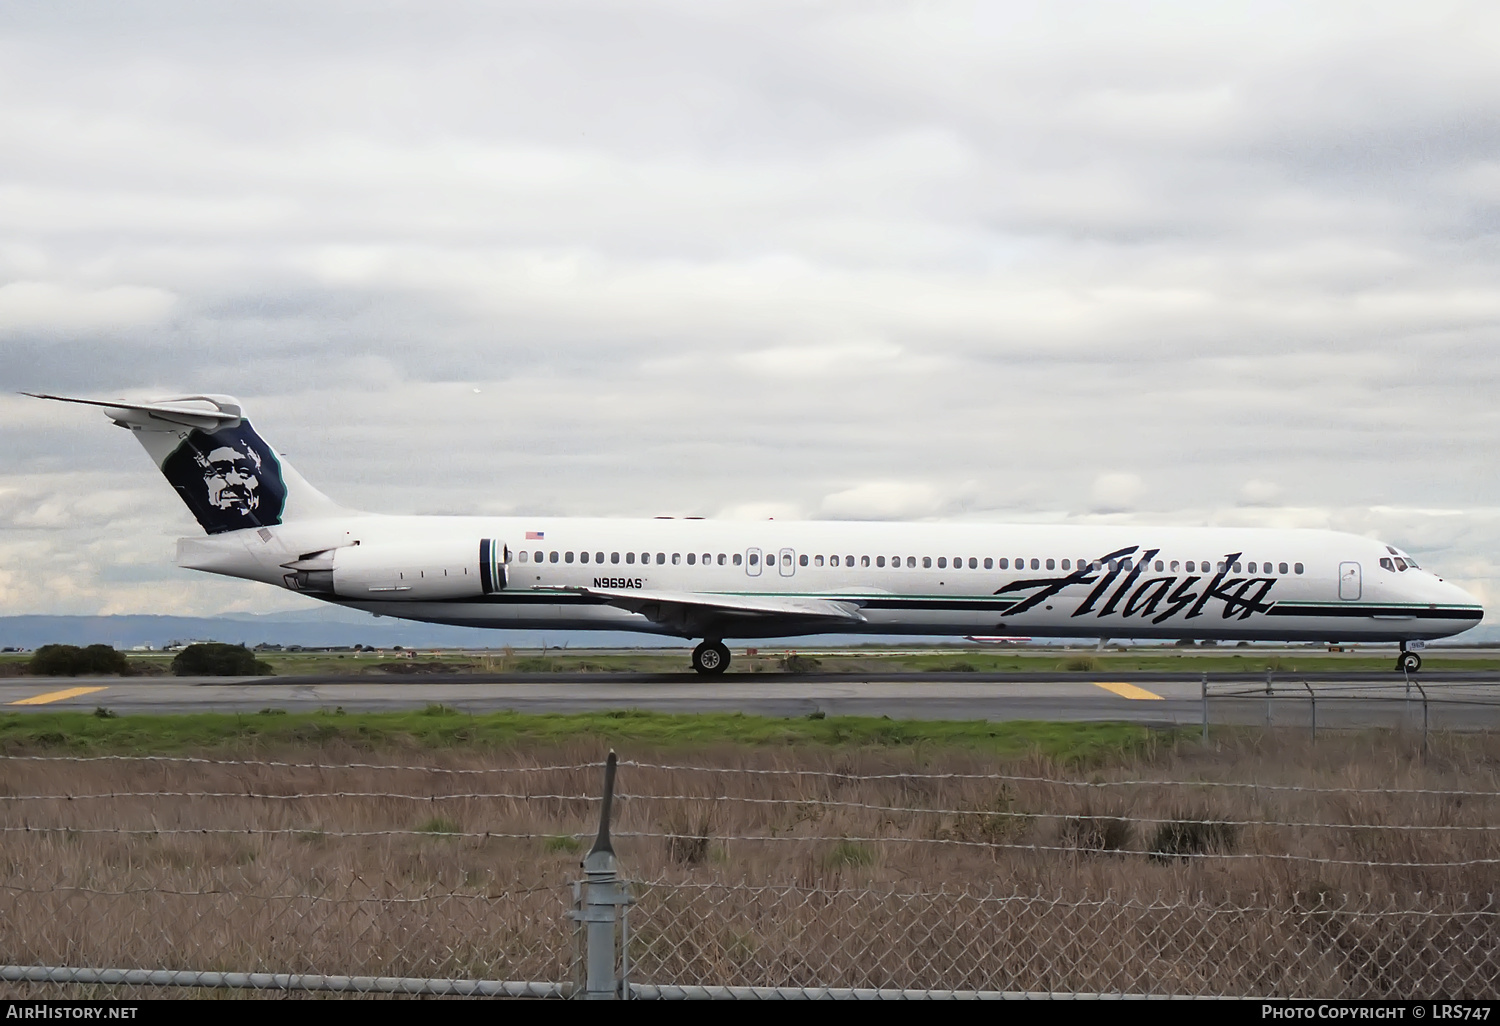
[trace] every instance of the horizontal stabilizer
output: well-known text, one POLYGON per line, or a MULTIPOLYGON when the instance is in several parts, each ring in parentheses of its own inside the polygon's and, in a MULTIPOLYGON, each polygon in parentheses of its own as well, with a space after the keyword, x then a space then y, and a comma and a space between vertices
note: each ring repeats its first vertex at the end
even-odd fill
POLYGON ((106 410, 109 416, 118 423, 139 426, 150 426, 152 421, 162 422, 163 430, 168 425, 184 426, 208 432, 237 426, 243 417, 241 407, 228 396, 186 396, 144 403, 130 403, 115 401, 102 401, 27 392, 22 394, 37 398, 98 407, 106 410))

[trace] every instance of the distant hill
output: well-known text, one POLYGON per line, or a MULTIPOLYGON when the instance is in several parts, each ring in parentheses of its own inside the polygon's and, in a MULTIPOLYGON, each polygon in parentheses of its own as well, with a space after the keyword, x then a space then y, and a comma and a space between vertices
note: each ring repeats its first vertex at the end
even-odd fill
MULTIPOLYGON (((38 615, 0 617, 0 646, 33 649, 48 642, 81 645, 100 643, 127 650, 144 644, 158 649, 174 641, 208 640, 253 646, 262 642, 310 647, 365 645, 386 648, 396 645, 418 648, 524 648, 558 647, 581 648, 678 647, 692 643, 677 639, 625 632, 515 631, 455 627, 399 620, 331 606, 300 611, 271 614, 232 614, 210 617, 139 615, 97 616, 60 616, 38 615)), ((881 643, 904 645, 964 643, 958 638, 872 638, 838 635, 796 639, 766 639, 765 646, 810 648, 829 645, 881 643)), ((1500 644, 1500 626, 1483 625, 1460 636, 1458 644, 1500 644)))
POLYGON ((174 641, 207 640, 252 646, 262 642, 310 647, 366 645, 380 647, 403 646, 408 647, 539 648, 544 645, 574 647, 654 647, 686 644, 677 640, 630 633, 528 632, 492 630, 435 625, 374 616, 354 611, 332 608, 280 614, 197 617, 145 615, 89 616, 35 615, 0 617, 0 646, 33 649, 48 642, 81 645, 100 643, 127 650, 144 644, 158 649, 174 641))

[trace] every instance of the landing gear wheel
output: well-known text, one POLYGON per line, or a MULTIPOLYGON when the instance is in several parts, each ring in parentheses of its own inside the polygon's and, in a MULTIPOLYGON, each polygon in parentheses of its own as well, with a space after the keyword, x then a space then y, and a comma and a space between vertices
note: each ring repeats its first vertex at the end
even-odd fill
POLYGON ((1408 673, 1415 673, 1420 669, 1422 661, 1420 655, 1414 652, 1403 652, 1398 659, 1397 668, 1398 671, 1408 673))
POLYGON ((711 675, 723 674, 730 664, 730 654, 728 648, 719 642, 705 641, 695 648, 692 655, 693 668, 700 674, 711 675))

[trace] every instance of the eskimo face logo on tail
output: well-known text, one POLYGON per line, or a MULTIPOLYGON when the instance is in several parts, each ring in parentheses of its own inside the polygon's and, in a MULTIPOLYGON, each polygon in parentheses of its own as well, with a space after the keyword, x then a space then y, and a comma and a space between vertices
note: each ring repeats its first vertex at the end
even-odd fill
POLYGON ((162 464, 162 471, 205 530, 210 534, 280 524, 287 494, 277 458, 246 420, 235 427, 211 433, 193 429, 162 464))

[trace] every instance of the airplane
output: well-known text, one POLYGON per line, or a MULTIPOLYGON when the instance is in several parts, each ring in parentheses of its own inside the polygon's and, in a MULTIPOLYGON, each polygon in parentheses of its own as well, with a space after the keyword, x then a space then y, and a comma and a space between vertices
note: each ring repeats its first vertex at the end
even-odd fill
POLYGON ((723 674, 731 660, 725 640, 828 634, 1305 641, 1399 642, 1398 671, 1417 672, 1425 642, 1463 632, 1481 622, 1484 610, 1472 596, 1418 565, 1405 551, 1369 538, 1324 530, 954 523, 719 521, 694 517, 638 519, 381 515, 342 508, 313 487, 258 435, 237 399, 219 394, 180 395, 146 402, 106 401, 27 393, 35 397, 102 408, 113 423, 132 431, 203 528, 204 536, 178 539, 178 566, 273 585, 313 598, 375 614, 428 622, 485 628, 631 631, 699 640, 691 664, 701 674, 723 674))

